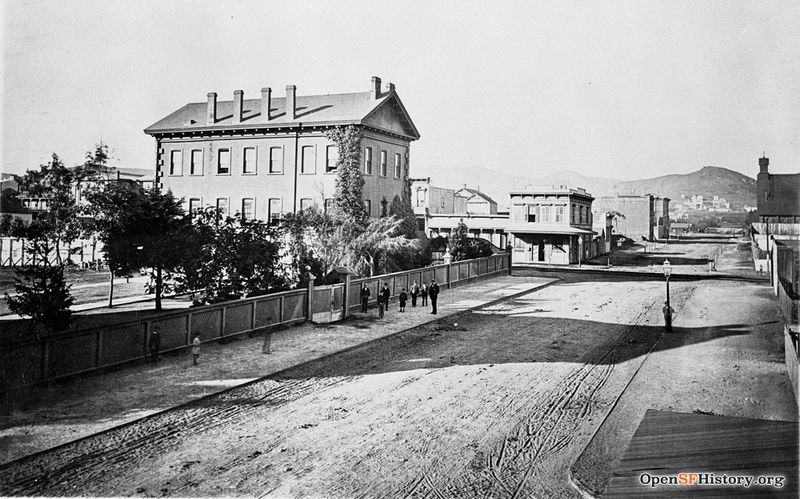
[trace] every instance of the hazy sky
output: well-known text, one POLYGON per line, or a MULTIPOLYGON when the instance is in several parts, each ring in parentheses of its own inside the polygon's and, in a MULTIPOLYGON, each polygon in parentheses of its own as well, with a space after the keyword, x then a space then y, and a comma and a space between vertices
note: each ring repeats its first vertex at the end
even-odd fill
POLYGON ((287 84, 295 84, 299 95, 367 91, 372 74, 392 82, 423 137, 412 145, 412 176, 430 176, 443 185, 447 170, 472 166, 536 176, 567 168, 589 175, 630 179, 694 171, 705 165, 723 166, 755 177, 759 154, 766 150, 772 172, 800 172, 800 1, 756 1, 504 2, 244 1, 13 1, 3 2, 3 123, 2 171, 20 173, 41 163, 55 150, 69 165, 82 161, 85 152, 101 139, 111 146, 122 166, 153 168, 155 142, 141 130, 189 102, 202 102, 210 90, 230 101, 234 89, 244 89, 246 98, 258 98, 260 87, 271 86, 279 97, 287 84))

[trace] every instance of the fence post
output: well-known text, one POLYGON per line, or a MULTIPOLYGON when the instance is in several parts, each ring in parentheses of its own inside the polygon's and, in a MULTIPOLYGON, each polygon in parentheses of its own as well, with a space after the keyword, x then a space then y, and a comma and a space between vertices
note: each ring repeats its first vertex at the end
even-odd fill
POLYGON ((351 281, 351 277, 348 272, 345 277, 345 285, 343 293, 343 307, 344 307, 342 319, 344 319, 348 316, 349 308, 350 289, 351 281))
POLYGON ((284 320, 284 296, 281 296, 279 300, 278 323, 282 323, 284 320))
POLYGON ((150 334, 152 330, 152 321, 147 320, 145 324, 145 329, 143 349, 145 359, 149 353, 148 343, 149 345, 150 334))
POLYGON ((98 329, 96 337, 95 366, 98 369, 101 365, 101 359, 103 348, 103 329, 98 329))
POLYGON ((48 337, 44 339, 42 346, 42 356, 41 377, 41 381, 46 381, 49 375, 50 353, 51 348, 50 347, 52 340, 48 337))
POLYGON ((306 320, 311 320, 313 316, 313 306, 314 284, 314 279, 309 279, 307 290, 307 301, 306 320))
POLYGON ((447 279, 447 288, 450 289, 452 288, 452 263, 447 263, 446 271, 447 279))
POLYGON ((221 308, 221 312, 220 331, 219 335, 220 337, 224 337, 224 330, 225 332, 227 306, 223 305, 221 308))
POLYGON ((194 313, 190 312, 187 314, 186 329, 186 334, 185 343, 187 346, 191 344, 192 340, 192 318, 193 314, 194 313))
POLYGON ((508 275, 512 275, 512 249, 511 245, 507 245, 506 248, 507 253, 507 257, 508 275))
POLYGON ((251 322, 251 330, 254 330, 256 327, 256 322, 257 300, 252 301, 251 322))

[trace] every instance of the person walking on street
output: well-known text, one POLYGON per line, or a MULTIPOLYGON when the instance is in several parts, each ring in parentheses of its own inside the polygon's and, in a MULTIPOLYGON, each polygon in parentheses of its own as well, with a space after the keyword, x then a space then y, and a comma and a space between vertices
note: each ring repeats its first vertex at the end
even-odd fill
POLYGON ((421 306, 426 307, 428 303, 428 289, 427 284, 423 283, 420 290, 421 300, 421 306))
POLYGON ((411 298, 411 304, 412 308, 416 307, 417 297, 419 294, 420 290, 419 286, 415 280, 412 285, 410 290, 411 298))
POLYGON ((407 294, 405 288, 401 288, 403 289, 399 295, 399 300, 400 312, 405 312, 405 308, 407 299, 407 294))
POLYGON ((431 284, 428 290, 428 295, 429 293, 432 309, 432 314, 437 315, 437 300, 439 292, 439 288, 434 279, 432 279, 431 284))
POLYGON ((201 348, 201 341, 198 335, 196 333, 193 341, 191 350, 193 358, 193 365, 198 365, 198 361, 200 356, 201 348))
POLYGON ((362 313, 367 313, 368 309, 368 304, 370 295, 370 291, 366 283, 364 283, 362 288, 360 292, 361 305, 361 309, 362 313))
POLYGON ((149 340, 149 350, 151 363, 156 364, 158 360, 160 348, 160 329, 157 325, 151 333, 149 340))

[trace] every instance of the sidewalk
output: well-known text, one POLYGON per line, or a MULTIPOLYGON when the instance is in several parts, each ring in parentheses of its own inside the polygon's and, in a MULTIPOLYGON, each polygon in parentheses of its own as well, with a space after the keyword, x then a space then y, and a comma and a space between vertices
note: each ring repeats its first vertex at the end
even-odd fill
POLYGON ((0 464, 116 426, 169 408, 282 370, 298 364, 328 355, 435 320, 442 320, 460 312, 482 306, 497 300, 535 290, 557 280, 549 278, 503 276, 452 289, 443 288, 439 298, 439 315, 432 315, 429 308, 407 306, 406 312, 401 314, 397 302, 393 301, 383 319, 377 319, 377 309, 371 309, 368 314, 356 314, 339 323, 320 325, 309 323, 275 331, 272 335, 271 354, 262 354, 263 334, 253 338, 243 336, 226 343, 204 345, 199 366, 192 366, 191 354, 164 356, 157 365, 141 364, 102 374, 82 377, 49 387, 33 388, 27 406, 0 420, 0 464))

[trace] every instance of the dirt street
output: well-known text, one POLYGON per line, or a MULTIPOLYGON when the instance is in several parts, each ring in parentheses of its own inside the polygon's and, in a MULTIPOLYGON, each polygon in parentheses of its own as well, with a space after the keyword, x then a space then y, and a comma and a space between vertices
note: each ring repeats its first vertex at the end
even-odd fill
MULTIPOLYGON (((660 317, 661 281, 619 282, 594 279, 590 282, 568 282, 418 327, 336 356, 307 363, 246 386, 49 452, 0 469, 0 495, 219 495, 371 497, 402 494, 417 497, 432 495, 528 497, 578 496, 567 480, 568 470, 662 332, 660 317)), ((691 293, 692 283, 675 283, 672 300, 679 308, 691 293)))

